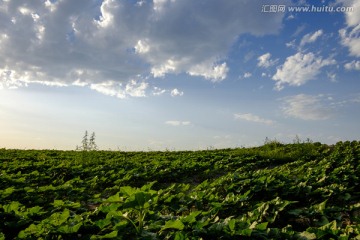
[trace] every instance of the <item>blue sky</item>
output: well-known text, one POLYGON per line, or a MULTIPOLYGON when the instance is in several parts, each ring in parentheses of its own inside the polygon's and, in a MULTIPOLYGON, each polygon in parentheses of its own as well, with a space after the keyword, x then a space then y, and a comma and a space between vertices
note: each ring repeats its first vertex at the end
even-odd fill
POLYGON ((265 0, 252 1, 242 0, 165 0, 43 1, 16 1, 2 0, 0 7, 0 147, 27 149, 73 149, 80 144, 85 131, 96 132, 96 142, 100 149, 127 150, 169 150, 221 148, 262 145, 266 137, 284 142, 292 142, 296 137, 331 144, 341 140, 358 140, 360 111, 360 0, 315 1, 265 0))

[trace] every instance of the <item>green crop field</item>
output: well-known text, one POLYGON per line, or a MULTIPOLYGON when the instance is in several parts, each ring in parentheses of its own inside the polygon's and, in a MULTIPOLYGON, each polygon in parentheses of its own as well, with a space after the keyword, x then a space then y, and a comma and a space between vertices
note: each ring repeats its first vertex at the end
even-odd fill
POLYGON ((26 150, 14 150, 0 149, 1 170, 0 175, 0 239, 210 239, 360 239, 360 141, 340 142, 331 146, 318 143, 305 143, 283 144, 273 141, 260 147, 198 151, 175 151, 151 152, 26 150))

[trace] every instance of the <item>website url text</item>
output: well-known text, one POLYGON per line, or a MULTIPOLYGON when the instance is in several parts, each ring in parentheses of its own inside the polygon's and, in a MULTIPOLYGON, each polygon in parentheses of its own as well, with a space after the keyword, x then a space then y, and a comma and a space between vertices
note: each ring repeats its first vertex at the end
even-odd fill
POLYGON ((261 12, 268 13, 289 12, 302 12, 317 13, 348 12, 352 12, 354 11, 354 7, 346 6, 332 7, 334 6, 324 6, 326 5, 321 6, 317 6, 313 5, 309 6, 296 6, 276 5, 262 5, 261 12))

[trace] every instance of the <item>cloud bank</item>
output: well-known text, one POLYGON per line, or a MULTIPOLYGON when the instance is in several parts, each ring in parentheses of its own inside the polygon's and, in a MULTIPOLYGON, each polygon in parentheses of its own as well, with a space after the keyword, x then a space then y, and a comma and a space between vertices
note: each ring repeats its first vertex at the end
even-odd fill
POLYGON ((276 33, 280 29, 283 16, 281 13, 269 15, 261 13, 261 3, 256 1, 238 0, 219 1, 215 0, 203 1, 182 0, 124 1, 105 0, 101 1, 72 1, 68 0, 46 1, 20 1, 0 1, 0 8, 0 87, 15 88, 34 83, 59 86, 86 86, 103 93, 117 97, 132 96, 143 96, 148 85, 143 81, 148 77, 158 78, 166 75, 183 73, 204 78, 210 81, 217 82, 224 80, 229 70, 226 60, 229 48, 242 33, 260 35, 276 33))
POLYGON ((287 116, 304 120, 324 120, 329 119, 332 115, 332 110, 326 103, 326 99, 321 95, 315 95, 300 94, 292 96, 286 97, 284 100, 283 113, 287 116))

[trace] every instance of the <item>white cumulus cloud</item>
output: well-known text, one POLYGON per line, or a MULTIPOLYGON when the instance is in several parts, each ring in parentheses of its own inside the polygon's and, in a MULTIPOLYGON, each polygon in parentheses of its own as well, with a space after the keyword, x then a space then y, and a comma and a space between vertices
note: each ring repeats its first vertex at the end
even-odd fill
POLYGON ((235 115, 234 113, 234 118, 238 120, 243 120, 253 122, 260 123, 268 125, 273 125, 275 122, 271 120, 262 118, 256 115, 249 113, 239 114, 241 113, 236 113, 235 115))
POLYGON ((152 94, 156 96, 158 96, 163 94, 167 91, 166 90, 158 87, 153 87, 153 89, 152 94))
POLYGON ((243 76, 245 78, 250 78, 252 75, 253 74, 249 72, 245 72, 243 76))
POLYGON ((346 7, 352 7, 352 11, 345 12, 346 21, 347 25, 346 27, 339 30, 339 34, 341 38, 341 44, 349 48, 350 55, 360 57, 360 5, 360 1, 356 0, 337 0, 337 3, 341 4, 346 7))
POLYGON ((273 60, 271 59, 271 55, 270 53, 266 53, 258 57, 258 64, 256 64, 260 67, 268 68, 276 64, 278 60, 278 59, 273 60))
POLYGON ((125 93, 130 96, 135 97, 145 97, 146 95, 145 90, 147 89, 148 85, 148 83, 142 82, 138 82, 134 80, 132 80, 128 82, 125 87, 125 93))
POLYGON ((170 94, 171 94, 172 97, 181 96, 185 93, 181 91, 180 91, 176 88, 172 90, 170 94))
POLYGON ((341 38, 341 44, 349 48, 350 54, 350 55, 358 57, 360 57, 360 37, 359 39, 360 33, 360 25, 359 23, 356 27, 352 28, 344 28, 339 30, 339 34, 341 38))
POLYGON ((218 82, 224 80, 226 77, 227 73, 229 69, 226 63, 224 63, 216 65, 211 66, 211 62, 206 61, 205 63, 195 65, 189 69, 188 74, 194 76, 202 76, 206 79, 210 79, 214 82, 218 82))
POLYGON ((125 84, 124 84, 112 81, 103 82, 99 83, 91 83, 90 88, 96 91, 106 95, 117 97, 121 99, 123 99, 127 97, 144 97, 146 96, 146 92, 145 92, 148 86, 148 83, 142 82, 138 82, 134 80, 132 80, 125 84))
POLYGON ((306 44, 314 42, 323 34, 323 30, 321 29, 311 34, 310 33, 303 36, 302 40, 301 38, 300 46, 304 46, 306 44))
POLYGON ((136 52, 142 54, 149 52, 150 48, 150 47, 146 40, 139 40, 136 45, 135 48, 134 46, 136 52))
POLYGON ((350 62, 349 62, 344 65, 345 69, 350 70, 360 70, 360 61, 356 61, 354 60, 350 62))
POLYGON ((346 21, 348 26, 355 26, 359 24, 360 22, 360 2, 356 0, 337 0, 336 2, 339 4, 343 5, 345 7, 349 7, 353 8, 349 11, 346 11, 345 13, 346 21))
POLYGON ((313 79, 320 73, 322 68, 326 66, 331 65, 336 63, 336 61, 330 58, 325 59, 321 58, 323 57, 317 56, 312 52, 304 53, 299 52, 294 55, 288 57, 284 63, 284 64, 277 68, 277 72, 273 75, 272 79, 276 81, 275 89, 279 90, 283 89, 284 85, 287 84, 291 86, 300 86, 313 79))

